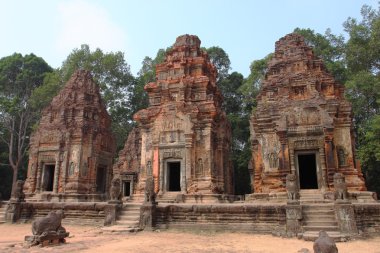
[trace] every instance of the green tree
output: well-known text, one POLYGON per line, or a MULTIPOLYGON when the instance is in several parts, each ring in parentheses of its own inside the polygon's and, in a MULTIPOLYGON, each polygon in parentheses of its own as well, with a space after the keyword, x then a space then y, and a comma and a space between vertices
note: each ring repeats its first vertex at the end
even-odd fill
POLYGON ((380 171, 380 161, 379 150, 380 136, 379 132, 380 118, 380 54, 380 9, 376 10, 364 4, 361 10, 362 19, 359 21, 353 18, 348 18, 344 25, 345 30, 349 36, 346 44, 345 53, 345 58, 348 71, 348 80, 346 83, 346 93, 353 106, 354 116, 356 127, 357 138, 356 138, 359 157, 362 162, 362 169, 366 179, 368 189, 375 191, 380 195, 380 183, 379 179, 380 171))
POLYGON ((28 149, 31 127, 38 117, 38 113, 32 107, 30 98, 33 90, 42 85, 46 73, 51 72, 52 68, 41 58, 31 54, 23 56, 15 52, 13 55, 0 59, 0 139, 7 147, 6 153, 8 162, 2 163, 3 166, 7 166, 11 168, 13 172, 12 181, 12 189, 13 189, 21 168, 26 164, 25 157, 28 149))
POLYGON ((159 49, 157 53, 155 58, 153 59, 147 56, 143 59, 141 68, 137 75, 136 81, 136 85, 135 85, 130 99, 131 101, 131 107, 132 115, 140 110, 148 107, 148 98, 147 94, 144 89, 145 85, 156 80, 156 65, 164 62, 166 54, 171 48, 164 49, 159 49))
POLYGON ((252 111, 256 106, 256 97, 258 94, 261 84, 265 77, 266 71, 267 73, 268 63, 272 58, 274 54, 269 54, 262 59, 253 61, 250 66, 250 73, 240 88, 239 88, 244 97, 244 102, 248 111, 252 111))
POLYGON ((250 104, 244 98, 242 86, 245 81, 243 75, 237 72, 229 73, 231 63, 228 55, 222 48, 215 46, 202 50, 205 50, 208 54, 210 60, 214 65, 218 73, 217 84, 223 96, 223 100, 222 109, 226 112, 228 120, 230 121, 232 130, 232 138, 231 157, 234 169, 235 187, 235 193, 238 194, 250 193, 250 179, 248 171, 248 163, 250 158, 249 131, 249 118, 250 104))
POLYGON ((226 78, 229 74, 230 68, 231 70, 230 63, 231 65, 230 60, 228 54, 221 48, 217 46, 214 46, 206 49, 202 48, 208 53, 210 60, 216 68, 218 73, 217 81, 218 83, 222 80, 226 78))
POLYGON ((363 172, 366 178, 368 189, 380 193, 380 186, 379 182, 380 172, 380 115, 375 115, 368 123, 364 132, 358 152, 361 159, 362 164, 363 168, 363 172))

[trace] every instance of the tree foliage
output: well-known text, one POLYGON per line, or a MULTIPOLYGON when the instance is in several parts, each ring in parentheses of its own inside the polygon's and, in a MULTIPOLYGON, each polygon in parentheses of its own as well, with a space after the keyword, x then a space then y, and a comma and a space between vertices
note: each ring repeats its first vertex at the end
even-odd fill
POLYGON ((25 170, 26 159, 25 159, 29 143, 29 136, 31 131, 31 127, 38 117, 38 113, 33 109, 31 101, 31 95, 33 90, 42 85, 44 77, 47 73, 53 70, 43 59, 32 54, 23 56, 20 54, 17 53, 0 59, 0 140, 2 144, 2 148, 7 147, 6 152, 0 155, 7 156, 7 162, 2 162, 2 165, 12 169, 13 173, 12 180, 12 185, 14 186, 20 171, 22 174, 25 170), (25 168, 21 171, 18 169, 25 168))
POLYGON ((148 98, 147 94, 144 90, 145 85, 156 80, 156 65, 164 62, 166 54, 171 48, 169 47, 166 49, 159 49, 157 53, 155 58, 153 59, 147 56, 143 59, 142 63, 142 67, 138 73, 136 80, 137 80, 132 93, 131 97, 132 115, 138 111, 147 107, 148 107, 148 98))
POLYGON ((214 64, 218 72, 217 84, 223 96, 222 108, 226 112, 228 120, 230 121, 232 130, 232 136, 231 159, 234 167, 235 189, 235 194, 244 194, 250 192, 250 180, 248 170, 248 164, 250 157, 250 146, 248 142, 250 133, 249 132, 249 110, 243 94, 241 88, 244 82, 244 78, 243 75, 237 72, 229 73, 230 68, 230 60, 227 53, 222 48, 214 46, 206 49, 211 62, 214 64))
POLYGON ((345 30, 349 36, 346 44, 345 57, 348 73, 348 80, 345 85, 347 89, 346 93, 353 106, 354 116, 356 127, 358 152, 362 165, 362 169, 366 179, 368 189, 374 191, 380 194, 380 183, 379 179, 380 173, 380 127, 380 35, 380 9, 376 10, 364 4, 361 10, 362 19, 359 21, 353 18, 348 18, 344 25, 345 30))
POLYGON ((217 46, 213 46, 204 50, 208 53, 210 60, 216 68, 218 72, 217 82, 219 83, 221 81, 227 77, 231 68, 230 65, 231 63, 228 54, 221 48, 217 46))
POLYGON ((267 56, 262 59, 253 61, 250 66, 250 73, 248 77, 247 77, 241 87, 239 88, 244 97, 244 101, 248 110, 250 111, 254 109, 256 106, 256 97, 258 94, 261 84, 265 77, 266 71, 267 73, 268 63, 273 56, 273 54, 268 54, 267 56))

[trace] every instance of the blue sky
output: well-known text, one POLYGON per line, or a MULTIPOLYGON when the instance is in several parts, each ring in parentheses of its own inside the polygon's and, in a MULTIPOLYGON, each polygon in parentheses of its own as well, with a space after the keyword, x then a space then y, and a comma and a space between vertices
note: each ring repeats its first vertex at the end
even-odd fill
POLYGON ((33 53, 43 58, 53 67, 59 67, 72 50, 88 43, 93 51, 97 46, 106 52, 122 50, 133 74, 137 73, 145 56, 154 57, 158 49, 167 47, 173 44, 177 36, 184 34, 193 34, 199 36, 204 47, 219 46, 227 52, 231 61, 232 71, 238 71, 246 77, 249 73, 250 62, 260 59, 274 50, 275 41, 293 31, 296 27, 312 29, 320 34, 331 28, 333 34, 344 34, 342 23, 349 17, 360 18, 360 10, 363 3, 378 9, 377 0, 318 0, 314 1, 296 0, 196 0, 189 1, 173 0, 20 0, 0 0, 0 22, 1 26, 0 49, 0 58, 16 52, 24 54, 33 53))

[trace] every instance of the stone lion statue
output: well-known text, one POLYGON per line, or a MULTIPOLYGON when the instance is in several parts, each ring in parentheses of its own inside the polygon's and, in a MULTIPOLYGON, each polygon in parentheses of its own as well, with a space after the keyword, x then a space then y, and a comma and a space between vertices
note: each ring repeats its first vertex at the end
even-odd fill
POLYGON ((286 177, 286 189, 288 197, 288 200, 298 200, 299 198, 299 191, 297 182, 297 178, 295 174, 288 174, 286 177))
POLYGON ((338 250, 335 243, 333 239, 329 237, 329 235, 323 230, 319 232, 319 236, 314 243, 313 246, 314 253, 338 253, 338 250))
POLYGON ((53 232, 62 233, 66 233, 66 229, 61 226, 62 219, 64 218, 64 214, 63 210, 59 210, 57 211, 53 211, 49 212, 47 216, 38 218, 32 222, 32 231, 33 235, 41 235, 44 233, 53 232))
POLYGON ((16 183, 16 185, 12 193, 12 199, 14 199, 18 201, 23 201, 25 197, 25 195, 23 191, 24 181, 22 180, 17 180, 16 183))
POLYGON ((33 221, 32 225, 32 229, 33 235, 31 236, 25 236, 24 247, 28 247, 33 246, 40 244, 43 246, 50 244, 57 244, 65 242, 65 238, 69 236, 69 234, 66 230, 61 224, 63 217, 64 219, 64 213, 62 209, 57 211, 53 211, 49 212, 47 216, 38 218, 33 221))
POLYGON ((116 178, 112 179, 110 190, 110 199, 113 200, 118 200, 120 196, 121 190, 121 182, 119 178, 116 178))
POLYGON ((148 177, 146 181, 145 192, 144 191, 145 199, 144 201, 148 203, 152 203, 155 202, 156 195, 154 189, 154 181, 153 177, 148 177))
POLYGON ((333 177, 334 179, 334 187, 335 191, 334 196, 336 200, 347 200, 348 198, 347 186, 345 180, 345 178, 342 173, 335 173, 333 177))

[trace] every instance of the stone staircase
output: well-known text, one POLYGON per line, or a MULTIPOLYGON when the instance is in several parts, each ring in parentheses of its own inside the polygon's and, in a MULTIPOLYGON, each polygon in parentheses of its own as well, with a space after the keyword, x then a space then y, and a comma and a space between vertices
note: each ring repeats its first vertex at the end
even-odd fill
POLYGON ((324 198, 322 194, 319 190, 315 190, 313 189, 311 190, 301 190, 300 193, 300 200, 301 204, 303 203, 307 204, 314 203, 323 203, 332 202, 328 200, 324 200, 324 198))
POLYGON ((5 219, 6 205, 7 204, 3 202, 0 206, 1 206, 0 209, 0 224, 2 224, 6 222, 5 219))
POLYGON ((164 194, 157 196, 156 201, 159 203, 176 203, 177 201, 177 196, 181 193, 179 192, 165 192, 164 194))
POLYGON ((323 230, 327 232, 330 237, 337 241, 345 241, 349 239, 349 236, 342 234, 339 229, 338 224, 336 220, 334 206, 334 202, 330 200, 325 200, 320 192, 316 190, 302 190, 300 193, 300 202, 302 206, 303 220, 302 224, 303 230, 303 239, 309 241, 315 241, 318 237, 319 231, 323 230))
POLYGON ((140 208, 142 204, 142 200, 133 200, 130 202, 123 203, 123 207, 120 213, 117 218, 116 223, 115 225, 107 227, 103 227, 102 229, 106 231, 115 232, 132 232, 137 231, 139 230, 140 208))

